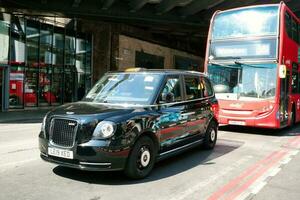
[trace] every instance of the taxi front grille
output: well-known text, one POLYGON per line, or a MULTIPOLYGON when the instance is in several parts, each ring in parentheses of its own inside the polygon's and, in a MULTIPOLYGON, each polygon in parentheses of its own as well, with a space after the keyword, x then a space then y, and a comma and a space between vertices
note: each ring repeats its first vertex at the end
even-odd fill
POLYGON ((77 121, 68 119, 59 119, 55 118, 51 120, 50 131, 50 141, 55 145, 61 146, 64 147, 72 147, 74 146, 77 129, 78 125, 77 121))

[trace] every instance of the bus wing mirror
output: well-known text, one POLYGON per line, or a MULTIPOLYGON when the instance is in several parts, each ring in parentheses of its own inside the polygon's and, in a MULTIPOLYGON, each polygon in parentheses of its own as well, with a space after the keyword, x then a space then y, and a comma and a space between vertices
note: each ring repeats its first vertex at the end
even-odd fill
POLYGON ((279 68, 279 78, 286 78, 286 65, 280 65, 279 68))

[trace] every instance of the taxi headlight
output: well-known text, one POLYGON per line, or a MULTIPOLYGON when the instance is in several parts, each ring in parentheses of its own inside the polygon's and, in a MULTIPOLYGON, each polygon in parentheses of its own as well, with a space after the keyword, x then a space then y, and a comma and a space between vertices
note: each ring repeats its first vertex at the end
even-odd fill
POLYGON ((43 119, 41 127, 41 131, 45 132, 46 120, 47 116, 46 115, 43 119))
POLYGON ((99 123, 98 123, 93 133, 93 137, 97 139, 103 139, 108 138, 114 135, 114 134, 116 130, 116 124, 114 122, 108 121, 103 121, 99 123))

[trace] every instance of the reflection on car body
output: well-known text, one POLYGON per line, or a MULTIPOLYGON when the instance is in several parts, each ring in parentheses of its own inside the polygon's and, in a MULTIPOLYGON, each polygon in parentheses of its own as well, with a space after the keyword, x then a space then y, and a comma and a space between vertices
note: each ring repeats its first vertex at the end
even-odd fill
POLYGON ((201 146, 207 149, 212 149, 215 145, 217 138, 217 127, 218 103, 214 95, 213 89, 207 77, 201 73, 196 72, 172 70, 142 70, 127 72, 109 72, 96 84, 82 101, 61 106, 48 113, 43 120, 42 129, 39 135, 39 146, 42 159, 59 165, 86 170, 102 171, 113 170, 124 170, 126 175, 132 178, 142 178, 148 175, 152 169, 155 162, 186 149, 196 146, 201 146))

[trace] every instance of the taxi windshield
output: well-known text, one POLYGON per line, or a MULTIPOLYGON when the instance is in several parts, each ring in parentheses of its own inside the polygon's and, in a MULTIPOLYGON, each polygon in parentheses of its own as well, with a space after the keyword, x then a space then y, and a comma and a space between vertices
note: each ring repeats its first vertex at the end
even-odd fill
POLYGON ((87 101, 101 103, 116 103, 139 104, 143 105, 146 104, 150 104, 155 95, 163 76, 164 75, 159 74, 139 73, 110 73, 101 78, 90 91, 84 99, 83 101, 87 101))

